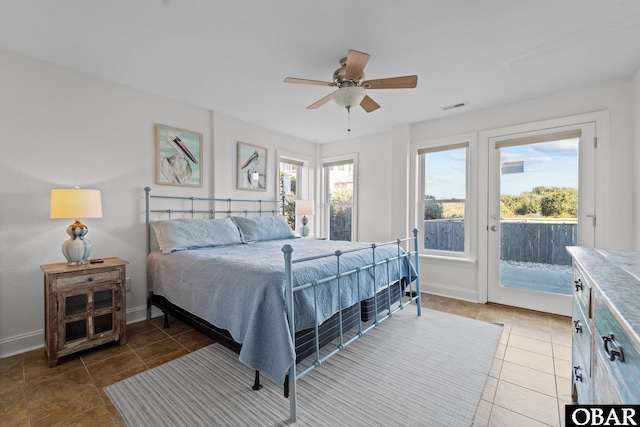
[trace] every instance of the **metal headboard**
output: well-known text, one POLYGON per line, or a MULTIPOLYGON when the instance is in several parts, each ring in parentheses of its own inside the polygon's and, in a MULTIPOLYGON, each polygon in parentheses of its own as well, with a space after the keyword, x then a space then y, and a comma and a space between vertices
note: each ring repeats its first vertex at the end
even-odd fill
POLYGON ((168 219, 172 219, 172 214, 187 214, 194 218, 196 214, 202 214, 209 215, 210 218, 216 218, 217 215, 223 215, 226 217, 234 215, 243 215, 247 217, 251 215, 258 216, 269 215, 285 215, 285 196, 275 200, 247 199, 215 198, 208 198, 185 196, 173 196, 151 195, 151 187, 144 187, 146 198, 146 221, 147 253, 151 253, 151 213, 157 213, 166 214, 168 219), (190 207, 189 209, 151 209, 151 199, 163 199, 187 202, 190 207), (251 209, 238 209, 233 207, 239 204, 249 205, 255 207, 251 209), (213 208, 207 209, 196 209, 196 204, 203 206, 208 203, 213 208), (225 209, 218 209, 216 205, 224 203, 225 209))

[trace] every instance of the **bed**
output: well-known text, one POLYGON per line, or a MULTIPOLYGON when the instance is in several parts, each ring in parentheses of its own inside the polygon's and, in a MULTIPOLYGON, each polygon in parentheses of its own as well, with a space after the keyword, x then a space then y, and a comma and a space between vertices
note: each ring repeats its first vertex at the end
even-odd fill
POLYGON ((259 373, 263 373, 282 386, 290 401, 290 420, 296 420, 296 380, 320 365, 324 361, 408 304, 416 304, 416 312, 420 316, 420 292, 417 265, 417 229, 412 237, 384 243, 340 242, 296 237, 282 215, 282 201, 215 199, 151 195, 151 189, 146 187, 147 256, 147 284, 149 293, 148 318, 154 306, 183 320, 206 332, 238 353, 240 362, 256 370, 255 390, 260 388, 259 373), (153 208, 152 202, 177 202, 178 208, 153 208), (413 243, 413 251, 405 250, 403 245, 413 243), (206 207, 197 209, 196 203, 206 207))

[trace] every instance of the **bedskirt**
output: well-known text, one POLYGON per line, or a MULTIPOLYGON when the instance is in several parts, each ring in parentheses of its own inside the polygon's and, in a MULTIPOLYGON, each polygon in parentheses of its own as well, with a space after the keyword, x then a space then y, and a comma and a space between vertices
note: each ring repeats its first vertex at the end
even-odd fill
MULTIPOLYGON (((367 323, 373 321, 391 308, 397 307, 403 295, 405 283, 396 282, 390 286, 389 290, 385 289, 378 291, 376 298, 369 298, 342 310, 342 329, 343 333, 356 329, 360 323, 367 323)), ((218 327, 172 303, 164 297, 150 293, 150 303, 160 309, 166 314, 174 317, 215 340, 238 354, 243 346, 234 340, 229 331, 218 327)), ((295 341, 296 363, 299 363, 316 352, 316 328, 309 328, 298 332, 297 331, 295 341)), ((319 344, 320 349, 337 338, 340 333, 340 315, 337 313, 318 326, 319 344)))

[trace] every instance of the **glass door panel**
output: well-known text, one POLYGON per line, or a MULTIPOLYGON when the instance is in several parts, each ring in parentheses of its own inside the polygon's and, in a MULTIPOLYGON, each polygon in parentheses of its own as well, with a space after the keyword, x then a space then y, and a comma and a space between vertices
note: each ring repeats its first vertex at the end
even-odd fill
MULTIPOLYGON (((88 337, 87 326, 87 319, 82 319, 80 320, 66 323, 65 328, 65 332, 66 342, 68 342, 80 339, 84 339, 88 337)), ((66 343, 62 343, 63 347, 66 343)))
POLYGON ((112 307, 113 303, 113 289, 106 289, 108 290, 99 291, 94 293, 94 310, 98 310, 112 307))
POLYGON ((577 245, 578 209, 578 138, 498 148, 501 160, 500 191, 500 282, 503 286, 569 295, 572 295, 572 260, 565 247, 577 245))
POLYGON ((64 301, 65 313, 64 313, 66 317, 82 314, 86 313, 87 309, 87 293, 75 295, 69 296, 65 296, 64 301))
POLYGON ((113 331, 113 313, 107 313, 107 314, 96 316, 94 318, 94 334, 99 334, 103 332, 113 331))

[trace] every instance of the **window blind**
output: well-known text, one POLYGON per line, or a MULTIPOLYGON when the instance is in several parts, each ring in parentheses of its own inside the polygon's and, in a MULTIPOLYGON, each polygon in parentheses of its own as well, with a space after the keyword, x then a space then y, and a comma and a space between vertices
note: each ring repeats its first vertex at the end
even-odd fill
POLYGON ((495 147, 497 149, 514 146, 557 141, 582 137, 580 128, 575 130, 557 132, 540 135, 508 139, 496 142, 495 147))

